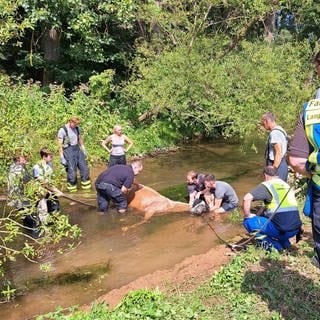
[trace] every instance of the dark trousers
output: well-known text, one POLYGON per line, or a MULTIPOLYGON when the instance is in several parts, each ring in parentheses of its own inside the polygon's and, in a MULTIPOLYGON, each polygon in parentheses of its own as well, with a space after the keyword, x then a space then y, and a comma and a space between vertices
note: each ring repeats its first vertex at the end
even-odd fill
POLYGON ((312 221, 312 230, 315 248, 315 252, 318 257, 319 262, 320 260, 320 190, 318 190, 313 185, 312 190, 312 213, 311 217, 312 221))
MULTIPOLYGON (((58 199, 57 196, 54 195, 50 193, 47 193, 45 197, 47 205, 48 212, 49 214, 55 211, 59 211, 60 209, 60 204, 58 199)), ((39 221, 38 217, 36 213, 31 213, 33 214, 26 215, 24 219, 24 223, 27 227, 31 228, 35 228, 38 226, 39 222, 39 221)), ((25 210, 23 208, 19 210, 25 210)))
POLYGON ((108 167, 110 167, 116 165, 123 164, 121 165, 126 165, 126 156, 124 155, 114 156, 116 155, 110 155, 110 157, 108 167))
POLYGON ((110 200, 112 200, 115 204, 118 210, 121 209, 127 209, 128 203, 127 204, 127 199, 121 189, 111 184, 101 182, 103 183, 99 183, 96 187, 97 192, 98 210, 102 212, 107 212, 109 205, 110 200))
POLYGON ((65 158, 67 162, 66 168, 67 174, 67 182, 72 185, 76 185, 77 181, 77 168, 79 169, 80 173, 81 181, 85 181, 89 180, 89 170, 86 161, 84 153, 81 151, 79 145, 74 145, 76 146, 70 146, 64 149, 63 153, 65 158))
POLYGON ((47 193, 46 198, 47 199, 46 201, 47 203, 48 213, 51 213, 55 211, 59 211, 60 209, 60 204, 57 196, 54 195, 50 193, 47 193))
MULTIPOLYGON (((283 157, 281 161, 277 171, 279 178, 286 182, 287 182, 288 174, 288 166, 286 158, 287 157, 283 157)), ((268 166, 272 166, 274 162, 273 160, 267 159, 266 164, 268 166)))

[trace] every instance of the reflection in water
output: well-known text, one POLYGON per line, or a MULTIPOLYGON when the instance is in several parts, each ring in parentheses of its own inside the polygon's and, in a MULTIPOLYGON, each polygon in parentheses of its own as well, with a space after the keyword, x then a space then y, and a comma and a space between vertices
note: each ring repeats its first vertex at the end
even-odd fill
MULTIPOLYGON (((70 305, 87 303, 114 288, 119 287, 143 275, 159 269, 169 268, 189 256, 206 252, 217 243, 217 239, 201 218, 197 217, 192 217, 187 213, 172 214, 159 217, 153 217, 149 223, 123 233, 120 228, 141 221, 141 216, 134 215, 132 210, 126 215, 119 215, 115 212, 105 215, 100 215, 90 208, 65 201, 62 204, 63 208, 70 216, 71 221, 78 224, 83 230, 83 236, 81 244, 74 250, 62 256, 56 255, 47 259, 52 265, 52 270, 47 274, 40 273, 38 265, 22 261, 12 267, 13 281, 16 286, 21 287, 25 286, 33 288, 35 280, 42 284, 39 288, 31 290, 11 303, 0 307, 0 319, 25 319, 34 315, 54 310, 59 305, 65 307, 70 305), (42 280, 57 277, 69 276, 75 281, 58 281, 54 284, 42 280), (81 275, 77 278, 80 270, 85 270, 90 276, 85 277, 85 282, 81 275), (107 266, 111 269, 105 268, 97 268, 97 266, 107 266)), ((259 175, 261 167, 255 154, 244 154, 240 152, 239 146, 220 143, 207 145, 189 146, 177 152, 143 160, 144 170, 138 178, 139 182, 158 190, 178 185, 185 182, 185 173, 193 168, 199 172, 215 174, 217 179, 223 180, 227 178, 229 183, 234 187, 240 198, 262 179, 259 175)), ((214 227, 226 240, 244 232, 241 226, 220 223, 214 227)), ((88 195, 83 195, 90 203, 95 204, 95 193, 88 195)), ((92 171, 92 176, 96 177, 105 167, 100 167, 92 171)))

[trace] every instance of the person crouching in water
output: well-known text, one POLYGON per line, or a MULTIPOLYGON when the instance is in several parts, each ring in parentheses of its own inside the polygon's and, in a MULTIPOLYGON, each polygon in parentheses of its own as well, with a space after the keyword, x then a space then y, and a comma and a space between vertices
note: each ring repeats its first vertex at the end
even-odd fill
POLYGON ((205 176, 204 181, 205 186, 207 194, 213 194, 213 200, 208 203, 210 212, 209 216, 210 218, 219 220, 220 215, 226 212, 230 212, 237 208, 239 200, 235 191, 231 185, 223 181, 216 180, 215 176, 211 174, 205 176))
POLYGON ((98 211, 105 213, 108 211, 110 202, 112 200, 116 206, 119 213, 125 213, 128 207, 128 203, 126 195, 128 191, 132 186, 134 182, 134 177, 140 173, 143 169, 142 161, 138 160, 131 163, 131 165, 115 165, 110 167, 101 173, 98 177, 96 181, 95 186, 97 191, 98 211))
POLYGON ((246 230, 250 233, 254 232, 258 234, 255 235, 258 244, 268 250, 274 248, 279 251, 287 249, 291 246, 289 239, 295 236, 298 242, 301 236, 301 227, 302 223, 300 217, 294 192, 288 184, 279 178, 276 167, 268 166, 263 169, 264 181, 251 191, 244 196, 243 201, 243 207, 244 217, 243 224, 246 230), (266 206, 265 216, 261 216, 251 213, 251 203, 256 200, 263 201, 266 206))
POLYGON ((189 197, 189 204, 190 210, 193 215, 201 215, 209 211, 209 206, 214 200, 214 196, 208 193, 204 184, 205 174, 199 173, 193 170, 192 170, 187 173, 186 179, 187 177, 187 189, 189 197))
POLYGON ((38 218, 42 224, 46 224, 48 219, 48 214, 49 214, 55 211, 59 211, 60 205, 57 196, 59 192, 55 187, 50 186, 53 173, 52 162, 53 157, 53 153, 46 148, 42 148, 40 151, 41 160, 33 166, 33 176, 36 180, 40 182, 41 186, 46 189, 41 191, 44 196, 40 200, 38 204, 38 218))
POLYGON ((18 210, 23 210, 31 206, 29 202, 25 197, 24 192, 24 187, 27 182, 31 180, 31 176, 29 174, 26 166, 28 162, 28 157, 22 153, 16 155, 13 160, 13 162, 10 166, 7 178, 7 182, 8 206, 14 207, 18 210))

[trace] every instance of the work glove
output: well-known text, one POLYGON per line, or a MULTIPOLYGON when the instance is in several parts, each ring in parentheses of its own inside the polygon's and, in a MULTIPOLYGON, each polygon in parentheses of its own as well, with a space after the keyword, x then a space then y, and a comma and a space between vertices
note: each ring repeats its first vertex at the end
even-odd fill
POLYGON ((61 156, 60 161, 61 164, 66 167, 67 165, 67 161, 64 156, 61 156))
POLYGON ((87 152, 84 146, 82 147, 82 151, 86 160, 87 157, 87 152))

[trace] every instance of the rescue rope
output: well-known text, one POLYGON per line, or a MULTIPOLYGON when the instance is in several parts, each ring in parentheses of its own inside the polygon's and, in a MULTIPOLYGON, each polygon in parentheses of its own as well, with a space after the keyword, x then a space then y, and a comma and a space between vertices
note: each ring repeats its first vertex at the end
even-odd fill
POLYGON ((222 238, 221 237, 216 231, 207 219, 206 222, 206 223, 212 231, 213 231, 217 238, 229 248, 233 251, 237 251, 235 249, 243 249, 246 247, 241 244, 235 244, 228 242, 222 238))
MULTIPOLYGON (((59 188, 53 187, 57 190, 55 191, 58 192, 58 196, 60 196, 64 198, 81 204, 89 207, 96 208, 97 208, 96 206, 85 202, 74 198, 67 195, 58 189, 59 188)), ((45 187, 47 190, 54 193, 55 192, 52 188, 48 187, 45 187)))

